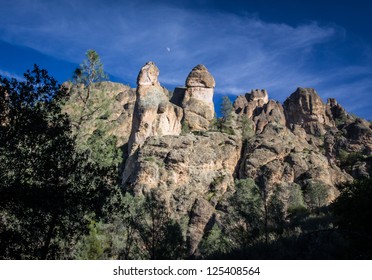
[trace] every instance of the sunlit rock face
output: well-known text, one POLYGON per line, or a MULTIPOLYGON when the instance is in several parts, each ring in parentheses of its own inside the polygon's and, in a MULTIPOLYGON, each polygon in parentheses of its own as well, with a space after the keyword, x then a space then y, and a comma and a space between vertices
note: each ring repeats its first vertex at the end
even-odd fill
POLYGON ((128 155, 129 155, 123 175, 123 182, 125 183, 133 172, 133 168, 135 159, 134 153, 142 146, 149 137, 154 136, 175 135, 179 135, 181 131, 181 122, 183 115, 183 109, 169 101, 168 91, 160 85, 158 80, 159 70, 154 62, 148 62, 142 67, 137 79, 136 101, 134 109, 131 133, 128 143, 128 155))
POLYGON ((134 114, 131 135, 128 143, 129 155, 136 151, 138 147, 142 146, 146 139, 151 136, 174 135, 179 135, 181 131, 181 120, 183 116, 182 108, 179 107, 169 101, 168 93, 160 84, 158 80, 159 70, 154 62, 147 62, 142 68, 138 76, 137 80, 136 103, 134 109, 134 114))
POLYGON ((264 89, 260 90, 256 89, 247 94, 238 96, 234 102, 233 106, 236 114, 247 117, 247 118, 252 120, 254 125, 254 131, 257 133, 262 133, 267 124, 273 122, 281 125, 285 125, 285 120, 284 111, 282 105, 278 102, 273 100, 269 100, 267 91, 264 89))
POLYGON ((176 104, 183 107, 184 113, 184 123, 188 126, 191 131, 203 131, 208 130, 210 124, 214 117, 214 107, 213 100, 215 81, 213 77, 204 65, 198 65, 192 69, 186 80, 186 87, 182 88, 176 88, 171 101, 176 104))

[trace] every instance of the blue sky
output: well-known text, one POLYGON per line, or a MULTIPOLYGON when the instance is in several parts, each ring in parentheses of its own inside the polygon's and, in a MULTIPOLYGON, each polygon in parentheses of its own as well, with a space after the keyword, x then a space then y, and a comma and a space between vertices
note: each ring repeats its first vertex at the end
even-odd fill
POLYGON ((18 0, 6 1, 0 0, 2 9, 0 20, 0 75, 18 77, 35 63, 46 69, 61 82, 70 78, 75 67, 83 61, 86 50, 95 49, 99 54, 111 79, 134 86, 139 69, 147 61, 154 61, 160 69, 160 82, 170 89, 183 84, 190 70, 197 64, 205 64, 215 78, 217 101, 223 95, 235 96, 257 88, 267 89, 271 98, 283 102, 298 86, 315 88, 322 98, 335 97, 349 111, 368 119, 372 119, 372 21, 370 13, 372 6, 368 0, 280 1, 253 0, 249 1, 219 0, 157 1, 79 0, 18 0))

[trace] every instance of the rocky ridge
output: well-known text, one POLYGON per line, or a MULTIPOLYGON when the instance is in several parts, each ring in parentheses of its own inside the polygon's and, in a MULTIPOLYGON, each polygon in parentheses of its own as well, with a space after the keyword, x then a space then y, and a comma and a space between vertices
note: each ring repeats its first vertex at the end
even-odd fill
POLYGON ((124 97, 123 91, 118 92, 116 100, 127 117, 125 128, 117 122, 115 131, 122 133, 120 142, 128 141, 126 165, 123 175, 123 184, 127 190, 138 196, 145 196, 153 190, 158 190, 163 201, 173 218, 183 225, 183 234, 187 241, 188 255, 198 254, 198 244, 206 233, 222 216, 227 214, 225 205, 230 194, 234 192, 234 179, 252 178, 260 188, 264 188, 269 196, 278 188, 289 190, 295 185, 300 185, 304 193, 313 184, 321 184, 327 188, 328 203, 338 195, 335 185, 360 177, 372 175, 371 161, 372 151, 372 131, 370 122, 352 116, 334 99, 329 99, 325 104, 313 88, 298 88, 283 104, 270 99, 266 90, 253 90, 249 93, 237 97, 234 103, 232 135, 209 129, 214 115, 213 95, 215 84, 214 79, 205 66, 199 65, 192 70, 186 80, 185 87, 176 88, 171 98, 158 81, 159 71, 155 64, 150 62, 143 67, 138 75, 136 95, 132 89, 126 91, 130 97, 124 97), (244 136, 244 120, 252 124, 250 137, 244 136), (186 133, 182 132, 182 126, 187 126, 191 132, 186 133))

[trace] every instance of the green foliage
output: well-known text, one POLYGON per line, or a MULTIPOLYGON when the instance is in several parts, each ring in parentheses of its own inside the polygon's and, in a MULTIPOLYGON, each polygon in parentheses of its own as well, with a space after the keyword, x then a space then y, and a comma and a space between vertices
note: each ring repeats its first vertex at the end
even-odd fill
POLYGON ((342 114, 342 115, 335 119, 335 123, 337 127, 344 125, 345 125, 345 124, 347 120, 347 116, 346 114, 342 114))
POLYGON ((88 50, 86 53, 86 58, 79 68, 74 71, 73 80, 75 84, 83 84, 87 89, 93 84, 107 79, 108 75, 104 72, 102 63, 98 54, 95 50, 88 50))
MULTIPOLYGON (((116 109, 115 106, 116 102, 113 95, 108 94, 105 89, 106 83, 103 83, 99 86, 92 86, 92 96, 87 102, 85 107, 86 113, 86 118, 80 119, 84 105, 78 97, 79 87, 71 87, 70 92, 71 96, 63 108, 68 114, 73 125, 73 133, 76 144, 79 151, 87 154, 89 161, 105 168, 110 168, 116 172, 123 162, 123 153, 120 145, 123 143, 113 133, 117 127, 117 123, 106 118, 113 115, 116 109)), ((110 88, 109 92, 116 91, 115 84, 109 84, 110 88)))
POLYGON ((181 129, 181 133, 182 135, 186 135, 186 134, 190 133, 190 128, 188 124, 184 121, 182 123, 181 129))
POLYGON ((340 166, 345 169, 349 172, 351 172, 352 167, 358 162, 360 161, 364 161, 367 157, 365 156, 360 152, 348 152, 344 150, 340 149, 339 154, 340 166))
POLYGON ((232 128, 233 114, 233 107, 231 102, 228 96, 224 96, 221 105, 221 109, 222 119, 218 120, 217 124, 216 125, 219 129, 221 132, 226 133, 231 135, 235 135, 234 129, 232 128))
POLYGON ((235 181, 235 191, 229 200, 230 207, 229 211, 230 213, 228 222, 232 228, 229 231, 233 234, 232 238, 237 243, 241 242, 245 243, 250 242, 254 239, 260 236, 263 230, 264 222, 263 224, 264 209, 260 191, 253 179, 248 178, 235 181))
POLYGON ((89 234, 89 235, 85 237, 82 241, 82 242, 79 254, 77 257, 78 259, 89 260, 98 260, 103 259, 103 254, 104 250, 102 242, 99 237, 98 227, 99 227, 96 222, 92 221, 91 222, 88 226, 89 234))
POLYGON ((96 129, 93 133, 87 140, 85 151, 88 151, 89 160, 100 165, 104 167, 112 167, 115 169, 121 164, 122 160, 122 151, 116 147, 117 141, 116 136, 111 135, 107 135, 104 130, 96 129))
POLYGON ((338 218, 338 225, 342 228, 372 235, 372 226, 370 221, 372 220, 372 178, 360 180, 351 183, 347 183, 339 186, 340 194, 336 200, 331 204, 334 212, 338 218))
POLYGON ((7 113, 2 115, 0 130, 0 172, 1 176, 0 197, 0 215, 2 220, 0 230, 0 258, 11 259, 44 259, 69 258, 74 244, 86 227, 86 215, 95 211, 99 216, 102 205, 106 200, 106 187, 112 180, 112 174, 86 161, 86 155, 78 153, 71 132, 70 122, 66 115, 61 112, 61 105, 68 94, 47 72, 35 66, 34 70, 26 72, 24 81, 10 80, 0 77, 0 103, 2 108, 7 108, 7 113))
POLYGON ((355 256, 360 259, 372 259, 372 247, 371 243, 372 237, 372 226, 371 222, 372 218, 372 178, 366 178, 361 180, 357 180, 351 183, 347 183, 339 186, 340 194, 336 200, 332 204, 332 210, 336 217, 336 225, 339 229, 344 231, 350 243, 350 247, 348 250, 350 254, 350 258, 355 256))
POLYGON ((302 210, 306 208, 306 206, 304 200, 303 193, 300 186, 297 184, 293 184, 289 190, 288 205, 288 211, 290 214, 294 214, 299 211, 301 212, 302 210))
POLYGON ((327 204, 328 198, 328 192, 326 186, 318 182, 310 182, 307 187, 306 190, 307 204, 313 211, 317 211, 319 213, 321 207, 325 206, 327 204))
POLYGON ((246 140, 250 138, 254 135, 254 125, 252 121, 245 115, 242 118, 242 136, 243 140, 246 140))
POLYGON ((226 234, 223 233, 219 226, 215 223, 210 231, 205 235, 204 236, 199 246, 199 250, 201 254, 204 258, 209 258, 215 256, 213 255, 222 254, 220 253, 225 254, 230 252, 232 248, 231 247, 231 242, 226 234))
POLYGON ((185 246, 181 226, 170 218, 170 214, 165 207, 165 202, 160 197, 159 193, 153 190, 145 199, 140 208, 142 209, 141 218, 135 221, 135 226, 139 235, 144 249, 143 252, 147 258, 154 259, 172 259, 183 258, 185 250, 185 246))
POLYGON ((221 105, 221 113, 224 120, 227 121, 231 120, 233 110, 233 106, 228 96, 223 96, 223 99, 221 105))
POLYGON ((91 94, 93 91, 93 85, 104 80, 108 78, 107 74, 103 71, 103 64, 101 63, 99 55, 93 50, 88 50, 86 53, 86 60, 74 71, 73 78, 73 83, 77 89, 77 95, 83 104, 80 108, 77 120, 72 123, 75 125, 76 131, 76 138, 79 138, 81 127, 83 123, 91 118, 97 111, 103 108, 95 106, 94 102, 89 102, 91 94))
POLYGON ((268 227, 268 231, 272 231, 277 233, 281 233, 284 229, 285 225, 285 206, 282 197, 282 191, 283 191, 280 187, 276 187, 268 202, 267 210, 268 227))

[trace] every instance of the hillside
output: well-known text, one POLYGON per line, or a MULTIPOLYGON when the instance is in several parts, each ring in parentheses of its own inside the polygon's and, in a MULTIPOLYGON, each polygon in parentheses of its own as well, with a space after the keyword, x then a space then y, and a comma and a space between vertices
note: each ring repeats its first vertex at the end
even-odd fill
MULTIPOLYGON (((228 252, 227 248, 243 248, 242 244, 255 246, 261 242, 265 243, 282 238, 284 227, 290 236, 306 232, 306 224, 311 220, 318 225, 310 230, 322 228, 333 229, 332 221, 325 221, 330 217, 326 207, 339 196, 339 185, 372 176, 372 123, 347 113, 335 99, 328 99, 325 104, 313 88, 299 88, 287 98, 283 104, 271 99, 265 90, 255 90, 237 97, 229 113, 219 120, 214 118, 214 105, 212 101, 215 84, 214 78, 203 65, 196 66, 187 77, 184 87, 175 89, 172 94, 158 82, 159 70, 152 61, 143 67, 138 75, 137 90, 109 82, 95 84, 89 106, 90 115, 82 121, 78 140, 83 149, 96 151, 89 140, 95 135, 100 149, 96 158, 100 161, 105 153, 103 148, 113 136, 114 144, 123 156, 121 187, 127 192, 137 197, 150 197, 163 207, 170 218, 180 226, 181 236, 186 242, 186 256, 205 257, 228 252), (249 204, 255 191, 258 195, 258 210, 239 209, 249 204), (217 235, 220 243, 226 238, 231 239, 228 243, 212 250, 210 242, 217 235), (247 232, 238 238, 226 233, 230 232, 247 232), (255 228, 261 233, 247 238, 255 228), (262 220, 261 226, 253 224, 262 220), (294 226, 302 218, 302 224, 294 226), (243 238, 249 239, 245 244, 243 238)), ((76 96, 79 86, 70 85, 71 97, 64 110, 69 114, 73 122, 79 122, 81 103, 76 96)), ((120 161, 109 153, 111 159, 120 161)))
POLYGON ((198 65, 192 69, 183 86, 170 91, 159 84, 159 68, 150 61, 139 71, 136 90, 121 84, 106 81, 65 83, 61 87, 46 71, 36 66, 26 73, 22 81, 0 77, 0 244, 0 259, 300 259, 371 259, 372 220, 372 134, 371 123, 349 113, 332 97, 325 104, 313 88, 299 88, 288 97, 283 104, 270 99, 266 90, 256 89, 237 97, 233 103, 224 96, 221 107, 222 118, 215 118, 213 99, 216 80, 204 65, 198 65))

